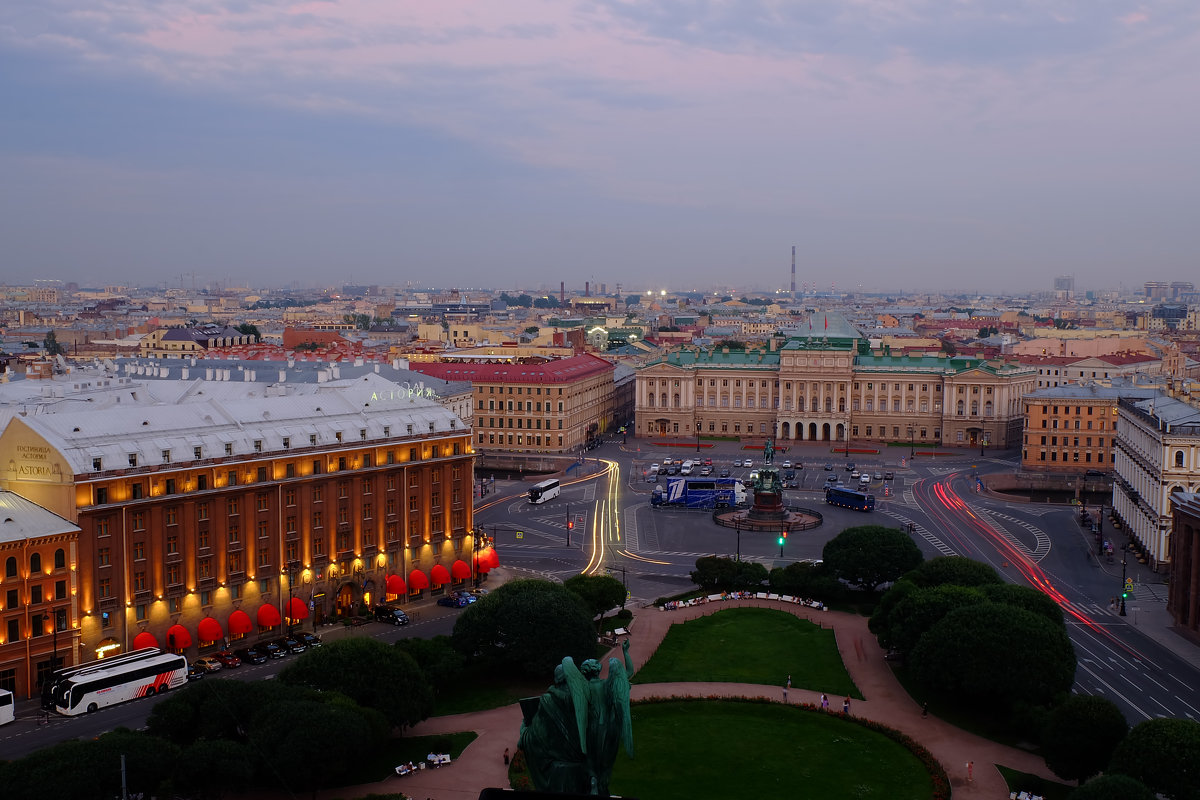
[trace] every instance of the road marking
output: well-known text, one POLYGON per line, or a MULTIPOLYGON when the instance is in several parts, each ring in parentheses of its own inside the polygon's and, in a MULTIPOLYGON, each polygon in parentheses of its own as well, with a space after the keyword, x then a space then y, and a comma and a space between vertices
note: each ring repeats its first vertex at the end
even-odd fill
POLYGON ((1094 672, 1085 665, 1080 665, 1088 672, 1089 672, 1096 681, 1109 690, 1110 693, 1120 698, 1124 701, 1134 710, 1148 720, 1152 719, 1151 715, 1147 713, 1131 701, 1120 692, 1101 678, 1094 672))
POLYGON ((636 553, 639 549, 639 535, 636 517, 636 508, 631 506, 624 509, 624 533, 626 549, 636 553))
POLYGON ((944 556, 952 556, 957 553, 948 545, 930 531, 925 528, 904 515, 891 510, 885 510, 881 513, 900 521, 906 525, 914 524, 916 532, 944 556))
POLYGON ((1033 552, 999 523, 991 526, 1008 540, 1013 546, 1017 547, 1033 561, 1039 562, 1049 553, 1051 545, 1049 537, 1040 529, 1025 521, 989 508, 978 509, 992 517, 1014 523, 1026 529, 1034 536, 1036 544, 1033 552))

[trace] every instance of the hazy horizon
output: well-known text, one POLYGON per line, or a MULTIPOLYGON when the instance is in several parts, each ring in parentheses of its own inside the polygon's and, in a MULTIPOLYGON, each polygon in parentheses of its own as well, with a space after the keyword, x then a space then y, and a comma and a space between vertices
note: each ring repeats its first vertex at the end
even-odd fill
POLYGON ((598 286, 679 290, 750 284, 788 289, 792 244, 797 247, 797 284, 823 291, 1017 293, 1049 290, 1054 276, 1073 274, 1077 291, 1139 287, 1144 280, 1192 280, 1196 270, 1200 167, 1196 74, 1200 73, 1200 6, 1077 0, 957 3, 943 8, 918 0, 760 1, 632 0, 397 3, 380 0, 141 2, 11 0, 0 7, 0 95, 7 111, 0 133, 2 280, 52 278, 89 284, 172 285, 226 281, 242 285, 438 284, 448 286, 598 286))

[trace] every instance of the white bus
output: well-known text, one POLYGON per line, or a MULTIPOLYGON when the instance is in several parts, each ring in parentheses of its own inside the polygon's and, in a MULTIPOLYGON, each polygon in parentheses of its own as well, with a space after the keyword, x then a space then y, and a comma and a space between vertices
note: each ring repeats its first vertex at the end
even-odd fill
POLYGON ((0 726, 14 721, 15 717, 15 699, 13 693, 7 690, 0 689, 0 726))
POLYGON ((55 681, 49 692, 53 710, 62 715, 73 716, 141 697, 146 697, 185 685, 187 681, 187 662, 183 656, 163 652, 155 648, 143 648, 127 655, 93 662, 81 667, 68 670, 55 681))
POLYGON ((561 488, 559 480, 555 479, 551 479, 540 482, 531 487, 528 494, 530 503, 539 504, 547 501, 559 496, 561 488))

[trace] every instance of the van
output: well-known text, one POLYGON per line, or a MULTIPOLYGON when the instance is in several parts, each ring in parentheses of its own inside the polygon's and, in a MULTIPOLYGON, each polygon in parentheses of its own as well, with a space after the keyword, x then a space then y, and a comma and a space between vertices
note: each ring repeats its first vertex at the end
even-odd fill
POLYGON ((695 465, 694 461, 690 460, 686 460, 681 464, 680 474, 686 476, 691 475, 695 465))
POLYGON ((403 610, 394 606, 384 604, 374 607, 374 620, 384 622, 397 626, 409 624, 409 618, 403 610))
POLYGON ((15 699, 13 693, 7 690, 0 689, 0 725, 10 723, 15 720, 15 699))

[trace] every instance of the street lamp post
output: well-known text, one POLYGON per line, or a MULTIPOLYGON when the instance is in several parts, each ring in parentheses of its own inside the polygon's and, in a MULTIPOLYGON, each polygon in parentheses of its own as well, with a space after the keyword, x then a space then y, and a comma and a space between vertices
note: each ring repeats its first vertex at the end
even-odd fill
MULTIPOLYGON (((609 572, 618 571, 622 574, 622 584, 625 589, 627 598, 629 593, 627 583, 626 569, 624 566, 606 565, 605 569, 609 572)), ((622 605, 623 610, 626 606, 626 599, 623 598, 622 605)))
POLYGON ((740 561, 740 518, 736 517, 734 519, 735 523, 736 543, 736 548, 737 546, 735 561, 740 561))
POLYGON ((54 617, 44 612, 42 616, 43 622, 50 621, 52 624, 52 658, 50 664, 50 672, 52 673, 57 667, 57 642, 58 616, 59 610, 55 609, 54 617))
POLYGON ((915 457, 914 428, 911 426, 908 427, 908 432, 910 440, 910 462, 915 457))
POLYGON ((295 576, 298 565, 294 560, 288 563, 287 569, 289 584, 289 596, 287 608, 288 628, 288 634, 289 638, 293 635, 294 621, 294 615, 292 605, 294 595, 293 591, 295 576))
POLYGON ((1126 600, 1125 596, 1126 578, 1126 570, 1128 546, 1127 544, 1122 547, 1122 571, 1121 594, 1119 616, 1126 616, 1126 600))

